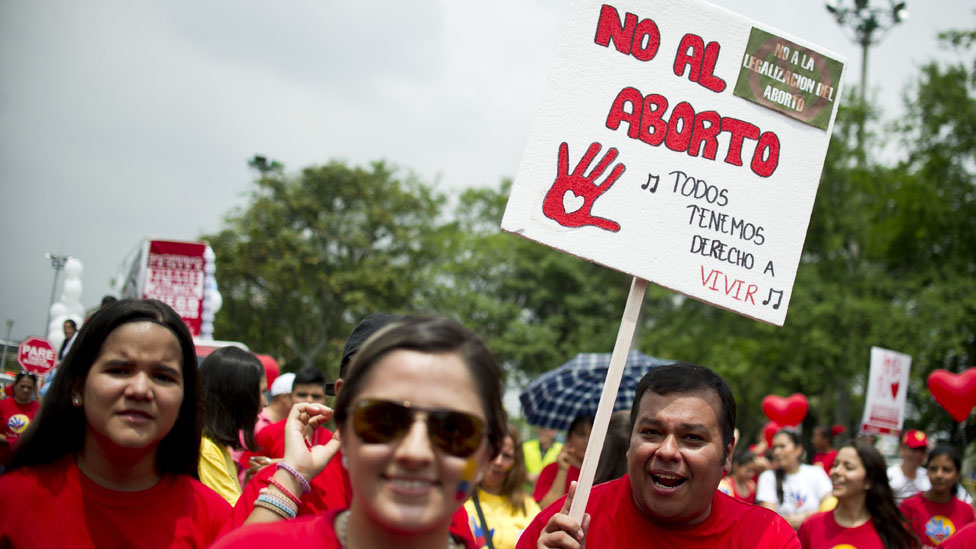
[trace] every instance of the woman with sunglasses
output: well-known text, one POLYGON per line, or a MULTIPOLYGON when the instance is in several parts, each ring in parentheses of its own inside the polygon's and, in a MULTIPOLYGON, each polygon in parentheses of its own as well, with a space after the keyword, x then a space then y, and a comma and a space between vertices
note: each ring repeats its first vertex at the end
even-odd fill
POLYGON ((339 442, 308 448, 303 439, 304 427, 322 424, 333 415, 323 405, 304 403, 293 406, 286 428, 286 453, 270 485, 255 504, 270 512, 292 517, 309 480, 322 470, 340 445, 354 495, 349 508, 283 523, 247 525, 220 539, 215 547, 289 546, 309 543, 328 548, 396 547, 403 549, 438 549, 446 547, 473 547, 448 534, 452 517, 472 491, 490 460, 500 452, 506 433, 500 370, 481 340, 455 322, 447 319, 417 318, 389 325, 369 338, 354 357, 334 407, 339 442))
POLYGON ((220 496, 196 480, 201 434, 196 358, 192 339, 183 321, 170 307, 158 301, 121 300, 98 311, 82 328, 60 368, 37 417, 17 447, 7 473, 0 477, 0 494, 17 494, 17 497, 0 497, 0 547, 205 547, 215 539, 230 513, 230 506, 220 496))
POLYGON ((489 547, 488 540, 489 536, 495 549, 514 549, 517 541, 521 533, 541 510, 535 500, 524 490, 527 474, 521 440, 517 428, 508 424, 507 435, 504 440, 501 451, 489 465, 476 492, 465 504, 477 547, 489 547))
POLYGON ((0 471, 8 463, 12 450, 33 419, 39 407, 39 403, 34 398, 37 393, 37 379, 34 373, 22 371, 16 374, 14 381, 12 398, 0 400, 0 443, 0 471))

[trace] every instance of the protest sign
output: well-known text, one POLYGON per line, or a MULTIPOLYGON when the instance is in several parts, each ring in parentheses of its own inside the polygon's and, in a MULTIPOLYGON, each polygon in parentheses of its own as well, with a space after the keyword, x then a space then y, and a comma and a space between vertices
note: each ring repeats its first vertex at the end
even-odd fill
POLYGON ((877 347, 871 347, 869 379, 861 431, 867 433, 899 436, 903 427, 908 380, 912 359, 908 355, 877 347))
POLYGON ((38 374, 43 375, 47 373, 55 366, 57 359, 57 354, 52 346, 46 339, 35 336, 30 336, 21 342, 18 347, 18 362, 23 369, 38 374))
POLYGON ((837 55, 703 1, 621 1, 609 3, 575 1, 541 107, 515 180, 502 223, 502 229, 769 324, 783 325, 842 87, 844 60, 837 55))
POLYGON ((179 242, 155 240, 149 242, 144 283, 141 297, 157 299, 172 307, 188 326, 192 335, 197 336, 201 335, 206 260, 204 256, 206 244, 194 242, 179 242))
POLYGON ((842 87, 844 60, 832 53, 701 0, 600 2, 575 0, 547 89, 515 180, 502 222, 502 229, 634 276, 569 516, 581 521, 648 281, 764 322, 783 325, 842 87))

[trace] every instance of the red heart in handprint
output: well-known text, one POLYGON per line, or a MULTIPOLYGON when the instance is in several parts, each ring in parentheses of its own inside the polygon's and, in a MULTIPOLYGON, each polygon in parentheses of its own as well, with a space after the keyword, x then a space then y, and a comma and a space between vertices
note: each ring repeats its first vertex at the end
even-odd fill
POLYGON ((933 371, 928 378, 928 389, 937 402, 957 421, 964 421, 970 414, 976 403, 976 368, 971 368, 960 374, 956 374, 940 369, 933 371))
POLYGON ((808 402, 806 397, 798 392, 788 397, 782 397, 775 395, 769 395, 763 398, 762 403, 762 411, 770 420, 784 426, 795 426, 802 422, 806 415, 808 410, 808 402))
POLYGON ((596 200, 609 189, 625 170, 625 166, 619 162, 600 185, 596 181, 615 160, 618 153, 617 149, 611 147, 595 167, 587 174, 590 165, 603 146, 599 142, 592 143, 577 165, 573 172, 569 173, 568 144, 564 142, 559 145, 557 168, 557 176, 543 200, 542 209, 545 216, 566 227, 576 227, 593 226, 613 232, 617 232, 621 229, 618 223, 609 219, 593 216, 591 212, 596 200))

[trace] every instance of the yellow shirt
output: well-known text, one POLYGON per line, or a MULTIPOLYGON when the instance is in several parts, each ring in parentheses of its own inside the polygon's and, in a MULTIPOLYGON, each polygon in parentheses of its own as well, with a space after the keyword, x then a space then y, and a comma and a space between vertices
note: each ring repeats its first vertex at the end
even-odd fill
MULTIPOLYGON (((493 546, 497 549, 514 549, 519 537, 523 531, 540 511, 540 507, 530 495, 523 494, 526 510, 525 515, 511 507, 508 498, 504 496, 491 494, 479 489, 478 495, 488 528, 492 533, 493 546)), ((486 535, 483 531, 473 500, 469 498, 465 504, 475 541, 476 547, 487 547, 486 535)))
POLYGON ((216 443, 205 435, 201 441, 201 453, 198 467, 200 480, 204 484, 214 490, 234 507, 241 494, 242 489, 238 480, 236 466, 231 458, 228 447, 216 443))
POLYGON ((555 462, 563 446, 562 442, 554 441, 544 456, 541 453, 540 445, 538 440, 530 440, 523 443, 523 450, 526 464, 526 468, 529 473, 539 474, 545 466, 555 462))

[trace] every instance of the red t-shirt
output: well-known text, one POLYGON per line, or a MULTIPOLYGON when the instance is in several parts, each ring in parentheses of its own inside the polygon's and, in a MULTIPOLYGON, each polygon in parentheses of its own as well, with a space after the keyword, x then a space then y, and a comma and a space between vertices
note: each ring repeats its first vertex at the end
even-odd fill
MULTIPOLYGON (((257 455, 264 456, 275 459, 284 457, 284 429, 287 418, 278 422, 270 424, 257 433, 255 437, 255 441, 259 447, 259 451, 249 454, 248 457, 257 455)), ((331 440, 333 434, 328 428, 320 427, 313 430, 313 436, 312 445, 323 445, 331 440)))
POLYGON ((829 474, 835 460, 838 451, 836 449, 832 449, 824 453, 815 453, 813 460, 813 465, 819 465, 829 474))
POLYGON ((847 528, 840 526, 834 518, 833 511, 814 514, 804 521, 798 532, 798 536, 803 549, 832 549, 836 547, 843 547, 851 549, 885 549, 884 545, 875 528, 873 519, 857 527, 847 528))
POLYGON ((24 405, 18 404, 14 398, 0 399, 0 431, 7 439, 7 444, 0 443, 0 465, 8 463, 11 451, 36 414, 40 404, 33 400, 24 405))
MULTIPOLYGON (((558 472, 558 463, 552 463, 544 467, 540 473, 535 486, 533 494, 533 498, 539 503, 551 487, 558 472)), ((571 465, 568 471, 565 486, 562 493, 565 494, 568 492, 571 482, 578 480, 581 469, 571 465)))
POLYGON ((962 528, 937 547, 941 549, 970 549, 976 546, 976 521, 962 528))
MULTIPOLYGON (((799 549, 800 545, 795 532, 784 519, 771 510, 742 502, 717 491, 713 495, 710 514, 702 523, 683 529, 667 528, 651 522, 644 517, 634 503, 629 474, 620 478, 594 487, 591 492, 586 511, 592 516, 586 539, 587 547, 619 549, 653 547, 660 549, 727 548, 756 549, 799 549)), ((539 537, 551 517, 561 509, 566 498, 562 498, 538 514, 519 539, 516 549, 535 549, 539 537)))
POLYGON ((720 483, 718 489, 727 495, 731 496, 748 503, 755 503, 756 493, 756 484, 754 480, 750 479, 747 484, 748 488, 746 492, 739 492, 739 491, 733 478, 731 475, 723 478, 720 483))
POLYGON ((229 516, 230 507, 220 495, 188 475, 165 475, 154 487, 136 492, 124 492, 107 489, 88 479, 76 466, 73 454, 49 464, 19 468, 0 477, 0 547, 34 548, 67 547, 82 549, 111 547, 170 548, 206 547, 215 539, 229 516))
POLYGON ((899 507, 909 522, 925 547, 935 547, 964 526, 976 520, 972 506, 956 498, 946 503, 936 503, 926 498, 921 494, 917 494, 904 500, 899 507))
MULTIPOLYGON (((311 491, 301 496, 301 505, 298 512, 298 516, 319 515, 333 511, 340 511, 350 506, 353 494, 348 473, 342 465, 342 455, 341 450, 332 458, 323 471, 310 481, 311 491)), ((268 466, 259 471, 243 488, 241 496, 233 509, 231 517, 226 526, 225 531, 242 526, 252 511, 260 490, 270 484, 269 478, 276 472, 275 466, 268 466)), ((462 505, 453 515, 450 532, 473 546, 474 540, 469 524, 469 519, 465 509, 462 505)))
MULTIPOLYGON (((331 510, 341 510, 349 507, 352 497, 352 492, 347 473, 341 465, 342 453, 338 452, 321 473, 311 480, 310 485, 313 490, 301 496, 302 504, 298 511, 299 516, 321 514, 331 510)), ((276 471, 276 467, 272 465, 263 468, 244 485, 241 495, 233 509, 229 526, 234 527, 242 525, 253 510, 255 501, 261 489, 267 487, 270 483, 269 479, 276 471)))
MULTIPOLYGON (((227 534, 211 547, 215 549, 242 548, 248 549, 256 547, 273 548, 301 548, 314 547, 320 549, 342 549, 334 529, 335 516, 342 510, 333 510, 321 515, 301 518, 283 522, 262 523, 246 525, 227 534)), ((466 549, 476 549, 472 539, 463 540, 466 549)))

